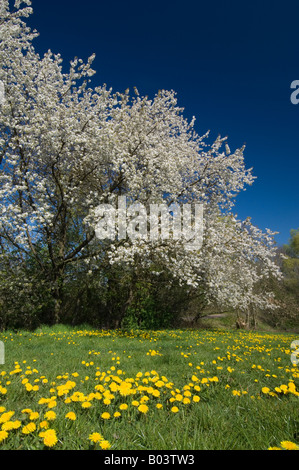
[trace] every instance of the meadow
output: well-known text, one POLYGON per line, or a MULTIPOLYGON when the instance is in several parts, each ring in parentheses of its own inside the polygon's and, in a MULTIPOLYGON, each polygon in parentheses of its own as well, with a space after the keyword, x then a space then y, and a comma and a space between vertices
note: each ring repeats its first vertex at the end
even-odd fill
POLYGON ((73 450, 93 449, 100 450, 238 450, 298 449, 299 441, 299 366, 292 363, 290 344, 299 337, 291 334, 228 330, 170 330, 148 331, 95 330, 87 326, 72 328, 61 324, 54 327, 42 327, 35 331, 1 332, 0 339, 5 345, 5 363, 0 366, 0 450, 68 449, 73 450))

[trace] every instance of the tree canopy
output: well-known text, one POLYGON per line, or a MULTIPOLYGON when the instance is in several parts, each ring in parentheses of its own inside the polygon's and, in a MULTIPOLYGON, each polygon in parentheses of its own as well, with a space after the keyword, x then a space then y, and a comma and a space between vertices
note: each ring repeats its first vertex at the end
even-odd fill
MULTIPOLYGON (((273 293, 256 289, 260 281, 270 276, 279 277, 281 272, 275 261, 275 242, 271 230, 264 232, 251 224, 250 218, 240 222, 233 213, 235 197, 254 181, 252 170, 245 167, 243 147, 231 152, 226 137, 220 136, 210 144, 208 134, 201 136, 195 131, 195 119, 188 121, 180 108, 174 91, 161 90, 152 98, 140 96, 138 92, 115 93, 105 85, 90 87, 90 77, 94 75, 92 55, 85 63, 76 57, 71 61, 68 72, 63 72, 63 58, 49 50, 41 58, 32 44, 38 33, 29 29, 24 19, 32 13, 31 1, 15 1, 14 10, 10 12, 8 0, 3 0, 0 7, 0 79, 4 87, 5 98, 1 106, 0 125, 0 276, 2 281, 0 296, 4 311, 17 319, 36 312, 36 317, 58 322, 70 309, 70 304, 83 306, 89 312, 87 304, 91 297, 96 298, 92 315, 99 315, 99 309, 105 310, 105 316, 123 316, 132 299, 134 288, 142 283, 142 300, 146 305, 145 279, 157 295, 160 280, 169 295, 181 286, 187 296, 195 293, 204 297, 206 303, 213 302, 244 311, 252 306, 273 308, 273 293), (126 196, 130 202, 140 202, 146 209, 153 203, 166 205, 200 203, 203 207, 203 245, 191 253, 186 249, 182 239, 124 239, 104 240, 97 238, 95 228, 98 222, 97 208, 103 204, 116 205, 118 196, 126 196)), ((296 235, 293 249, 298 248, 296 235)), ((158 309, 156 315, 167 315, 158 309)), ((74 306, 73 315, 79 315, 74 306)))

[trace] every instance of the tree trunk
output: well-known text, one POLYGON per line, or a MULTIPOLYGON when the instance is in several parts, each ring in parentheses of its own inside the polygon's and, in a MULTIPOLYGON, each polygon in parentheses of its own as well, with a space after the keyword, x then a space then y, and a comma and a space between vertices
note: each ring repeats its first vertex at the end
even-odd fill
POLYGON ((63 305, 63 293, 64 273, 64 269, 62 268, 55 273, 55 277, 53 283, 52 296, 54 301, 54 305, 53 318, 54 324, 58 324, 61 321, 63 305))

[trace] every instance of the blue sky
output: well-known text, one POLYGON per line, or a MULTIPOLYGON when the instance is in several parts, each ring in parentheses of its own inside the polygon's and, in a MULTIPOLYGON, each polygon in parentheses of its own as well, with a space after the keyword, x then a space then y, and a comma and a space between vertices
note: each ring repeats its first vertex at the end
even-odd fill
POLYGON ((252 1, 153 0, 149 2, 106 0, 32 0, 34 12, 28 23, 39 31, 40 37, 35 40, 35 48, 42 54, 49 49, 61 54, 67 64, 75 56, 85 59, 95 52, 96 56, 93 68, 98 72, 93 81, 101 86, 104 82, 116 92, 136 86, 141 94, 151 97, 160 89, 176 90, 179 105, 185 108, 184 115, 188 118, 196 117, 196 130, 200 135, 210 129, 212 139, 218 135, 227 136, 231 150, 246 144, 245 157, 246 167, 253 167, 253 173, 257 178, 254 184, 237 197, 235 211, 241 219, 252 216, 252 222, 262 229, 269 228, 280 233, 276 236, 277 244, 288 242, 290 229, 299 227, 299 106, 291 103, 291 82, 299 79, 299 40, 298 1, 252 1))

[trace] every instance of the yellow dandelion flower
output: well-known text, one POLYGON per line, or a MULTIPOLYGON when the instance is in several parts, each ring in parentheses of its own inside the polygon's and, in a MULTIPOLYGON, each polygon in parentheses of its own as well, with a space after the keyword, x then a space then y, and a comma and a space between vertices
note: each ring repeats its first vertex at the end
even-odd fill
POLYGON ((88 401, 84 401, 86 402, 83 402, 81 406, 82 406, 82 408, 86 409, 91 407, 93 405, 88 401))
POLYGON ((140 398, 140 402, 141 404, 146 403, 149 399, 149 397, 145 395, 140 398))
POLYGON ((65 416, 65 418, 70 419, 68 420, 75 421, 76 419, 76 414, 73 412, 68 412, 65 416))
POLYGON ((15 421, 7 421, 1 425, 3 426, 0 428, 4 431, 10 431, 8 430, 19 429, 17 428, 21 427, 21 421, 17 420, 15 421))
POLYGON ((95 443, 99 442, 103 440, 103 436, 99 433, 97 432, 95 432, 89 435, 89 440, 93 442, 94 443, 95 443))
POLYGON ((174 406, 171 408, 171 412, 173 413, 177 413, 179 411, 178 407, 174 406))
POLYGON ((16 413, 13 411, 9 411, 4 413, 0 416, 0 424, 11 420, 9 419, 16 413))
POLYGON ((121 410, 127 410, 128 406, 126 403, 124 403, 120 405, 119 408, 121 410))
POLYGON ((56 436, 56 431, 53 429, 47 429, 47 430, 39 434, 43 437, 44 446, 51 447, 55 446, 58 441, 57 434, 56 436))
POLYGON ((129 382, 122 382, 119 386, 119 392, 122 396, 126 396, 131 394, 132 392, 132 384, 129 382))
POLYGON ((105 412, 101 414, 102 419, 106 419, 106 420, 110 419, 111 415, 109 414, 111 413, 105 412))
POLYGON ((280 443, 283 449, 288 450, 299 450, 299 446, 296 444, 290 441, 283 441, 280 443))
POLYGON ((54 411, 50 410, 51 411, 47 411, 44 415, 44 416, 46 419, 52 421, 50 420, 55 420, 56 418, 56 413, 54 411))
POLYGON ((20 420, 16 420, 11 423, 13 423, 12 428, 13 429, 17 429, 21 427, 21 422, 20 420))
POLYGON ((147 413, 149 409, 147 405, 143 404, 142 404, 138 406, 138 410, 142 413, 145 414, 147 413))
POLYGON ((57 401, 55 400, 50 400, 48 404, 48 408, 50 409, 56 407, 57 405, 57 401))
POLYGON ((36 424, 33 422, 28 423, 26 426, 23 426, 22 431, 23 434, 30 434, 30 433, 35 431, 36 429, 36 424))
POLYGON ((154 384, 158 387, 163 387, 165 385, 164 381, 160 380, 159 380, 154 384))
POLYGON ((44 404, 49 403, 50 399, 48 398, 46 398, 42 397, 38 402, 38 404, 44 404))
POLYGON ((49 424, 48 421, 44 420, 39 423, 39 427, 42 429, 47 429, 49 428, 49 424))
POLYGON ((1 431, 0 432, 0 443, 5 440, 8 436, 8 432, 4 430, 3 430, 1 431))
POLYGON ((1 429, 3 431, 11 431, 9 430, 13 429, 13 421, 6 421, 6 422, 2 424, 1 429))
POLYGON ((108 440, 102 440, 100 443, 100 447, 104 450, 110 449, 111 445, 108 440))

